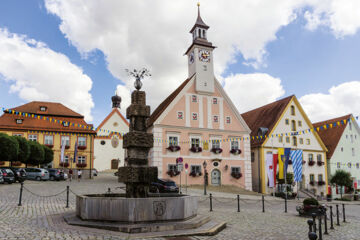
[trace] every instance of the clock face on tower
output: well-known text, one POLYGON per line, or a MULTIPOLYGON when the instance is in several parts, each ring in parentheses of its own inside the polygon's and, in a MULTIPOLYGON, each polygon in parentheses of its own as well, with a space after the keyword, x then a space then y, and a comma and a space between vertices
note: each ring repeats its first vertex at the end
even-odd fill
POLYGON ((189 64, 192 64, 194 61, 194 52, 191 52, 189 56, 189 64))
POLYGON ((210 51, 204 49, 200 49, 199 52, 199 60, 203 62, 210 62, 210 51))

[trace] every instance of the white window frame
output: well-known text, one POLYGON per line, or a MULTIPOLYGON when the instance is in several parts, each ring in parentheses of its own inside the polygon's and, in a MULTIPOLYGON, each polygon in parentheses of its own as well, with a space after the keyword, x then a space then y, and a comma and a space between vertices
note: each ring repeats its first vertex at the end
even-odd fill
POLYGON ((195 165, 191 165, 190 168, 190 173, 193 172, 193 168, 195 168, 195 173, 197 174, 202 172, 202 166, 200 165, 193 164, 195 165))
POLYGON ((233 172, 237 173, 241 173, 241 167, 239 166, 231 166, 231 175, 233 172), (235 171, 233 170, 238 169, 238 172, 237 170, 235 171))
POLYGON ((168 171, 172 171, 176 172, 177 170, 176 164, 168 164, 168 171))
POLYGON ((212 104, 217 105, 218 103, 218 98, 217 97, 213 97, 212 100, 212 104))
POLYGON ((178 111, 177 114, 177 119, 181 120, 184 119, 184 112, 182 111, 178 111), (180 115, 181 113, 181 117, 179 117, 180 115))
POLYGON ((210 150, 215 147, 218 147, 221 148, 221 142, 222 136, 210 136, 210 141, 211 145, 210 150), (215 146, 214 145, 215 142, 215 146))
POLYGON ((192 114, 192 118, 190 118, 194 121, 197 121, 198 119, 198 113, 194 112, 192 114), (196 119, 193 118, 196 116, 196 119))
POLYGON ((61 136, 61 147, 65 141, 65 146, 70 146, 70 136, 61 136), (66 144, 67 143, 69 144, 66 144))
POLYGON ((231 139, 230 142, 230 150, 235 149, 233 150, 237 150, 240 149, 240 145, 239 140, 236 140, 236 137, 235 139, 231 139), (237 147, 238 148, 233 148, 233 143, 236 143, 237 147))
POLYGON ((77 163, 81 164, 85 164, 86 162, 86 156, 81 155, 77 157, 77 163))
POLYGON ((179 146, 179 136, 170 135, 169 137, 168 135, 168 146, 179 146))
POLYGON ((219 121, 219 116, 217 115, 213 115, 213 121, 214 123, 218 123, 219 121))
POLYGON ((78 139, 78 146, 85 146, 86 147, 87 146, 86 141, 87 143, 87 138, 83 136, 79 136, 78 139))
POLYGON ((193 103, 197 103, 198 102, 197 97, 197 95, 191 95, 191 98, 193 103))
POLYGON ((16 124, 22 124, 23 123, 23 119, 16 119, 16 124))
POLYGON ((34 134, 30 134, 29 133, 28 138, 29 141, 33 141, 37 142, 38 140, 38 135, 34 134))
POLYGON ((69 163, 69 159, 70 159, 68 155, 64 155, 64 163, 69 163))
POLYGON ((231 116, 226 116, 226 122, 227 124, 231 124, 231 116))
POLYGON ((44 144, 47 145, 53 145, 54 143, 54 136, 52 135, 45 135, 44 138, 44 144))
POLYGON ((194 136, 190 137, 190 147, 193 147, 193 139, 197 139, 198 141, 198 142, 197 144, 196 142, 194 147, 201 147, 201 138, 199 137, 194 136), (199 146, 196 146, 197 145, 199 146))
POLYGON ((337 162, 337 168, 340 169, 341 167, 341 163, 339 162, 337 162))

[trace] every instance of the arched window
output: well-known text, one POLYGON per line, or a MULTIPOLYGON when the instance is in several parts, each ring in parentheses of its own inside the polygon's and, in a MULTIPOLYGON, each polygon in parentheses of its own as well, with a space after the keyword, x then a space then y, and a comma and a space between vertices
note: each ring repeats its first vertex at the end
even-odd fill
POLYGON ((206 39, 206 33, 204 29, 203 31, 203 35, 202 33, 204 39, 205 37, 206 39))
POLYGON ((295 116, 295 108, 292 104, 291 109, 291 115, 295 116))
POLYGON ((296 131, 296 122, 297 121, 293 120, 291 122, 291 129, 292 131, 296 131))

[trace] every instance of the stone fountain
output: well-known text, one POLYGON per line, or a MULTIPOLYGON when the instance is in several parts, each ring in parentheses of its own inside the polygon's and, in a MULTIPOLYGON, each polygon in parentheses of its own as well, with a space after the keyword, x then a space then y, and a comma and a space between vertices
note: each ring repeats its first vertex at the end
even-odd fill
POLYGON ((138 70, 128 71, 131 76, 136 78, 135 85, 136 90, 132 92, 131 99, 131 105, 127 108, 126 115, 130 122, 129 132, 124 136, 123 143, 123 147, 127 149, 126 166, 118 168, 118 181, 126 184, 126 193, 122 194, 109 193, 103 194, 89 194, 76 197, 76 214, 71 214, 64 217, 68 224, 106 229, 130 233, 136 233, 161 232, 164 236, 179 235, 214 234, 224 228, 226 224, 213 222, 209 217, 197 215, 198 204, 197 197, 179 194, 153 194, 149 192, 150 183, 156 181, 158 176, 158 171, 157 167, 149 166, 148 161, 148 155, 149 151, 153 146, 153 134, 147 132, 146 122, 150 115, 150 106, 146 106, 146 95, 144 91, 140 91, 142 85, 141 80, 144 76, 150 75, 146 69, 138 70), (176 232, 170 235, 169 231, 176 232))

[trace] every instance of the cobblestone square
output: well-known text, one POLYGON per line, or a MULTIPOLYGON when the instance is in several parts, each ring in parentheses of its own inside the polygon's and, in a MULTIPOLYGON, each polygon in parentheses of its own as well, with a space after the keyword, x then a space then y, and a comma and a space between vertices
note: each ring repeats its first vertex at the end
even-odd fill
MULTIPOLYGON (((105 193, 109 188, 114 192, 123 192, 116 178, 111 174, 102 174, 93 180, 87 180, 67 182, 47 182, 25 181, 24 188, 22 206, 18 207, 20 184, 0 185, 0 239, 129 239, 141 237, 112 231, 70 226, 65 223, 63 215, 74 210, 75 204, 75 194, 94 193, 105 193), (69 208, 66 208, 66 188, 68 184, 71 190, 69 208)), ((189 189, 188 194, 199 196, 199 213, 210 216, 219 221, 226 221, 228 227, 215 236, 199 236, 172 238, 167 239, 275 239, 307 239, 308 227, 306 223, 307 218, 298 217, 295 207, 300 203, 294 200, 288 202, 288 213, 284 213, 284 201, 265 196, 265 213, 262 212, 261 196, 241 196, 240 207, 240 212, 237 212, 237 205, 236 194, 213 192, 213 211, 209 212, 209 199, 203 197, 201 190, 189 189)), ((323 235, 323 239, 360 239, 360 206, 353 203, 346 205, 346 223, 342 223, 342 216, 340 220, 340 226, 335 226, 336 218, 334 218, 335 230, 329 230, 329 235, 323 235)), ((155 239, 165 239, 158 238, 154 235, 155 239)))

